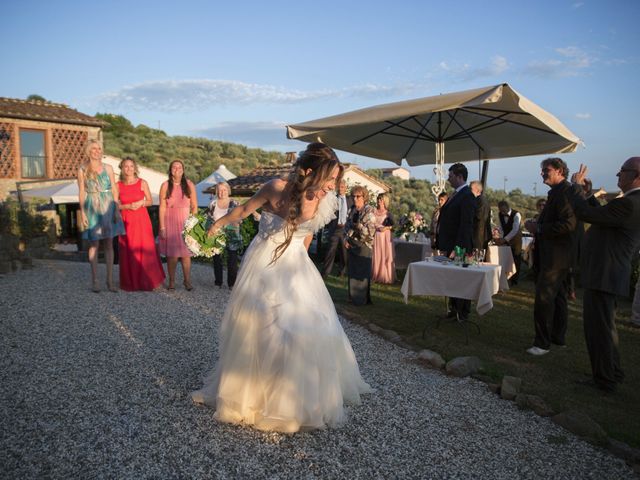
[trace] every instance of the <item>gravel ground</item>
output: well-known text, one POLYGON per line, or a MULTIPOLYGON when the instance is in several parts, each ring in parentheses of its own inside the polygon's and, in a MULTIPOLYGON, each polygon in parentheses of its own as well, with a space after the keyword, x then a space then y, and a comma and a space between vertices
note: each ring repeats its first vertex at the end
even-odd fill
POLYGON ((201 386, 201 375, 212 366, 217 353, 216 330, 230 291, 213 287, 212 268, 194 264, 194 291, 90 293, 88 264, 59 261, 35 261, 35 268, 0 277, 0 306, 2 333, 0 341, 0 478, 348 478, 568 478, 636 478, 623 461, 580 440, 544 418, 525 412, 489 393, 485 385, 474 380, 450 378, 416 364, 415 354, 385 341, 360 326, 343 321, 365 379, 376 389, 360 406, 348 407, 349 419, 344 427, 289 435, 256 431, 249 428, 216 423, 211 409, 191 404, 188 393, 201 386))

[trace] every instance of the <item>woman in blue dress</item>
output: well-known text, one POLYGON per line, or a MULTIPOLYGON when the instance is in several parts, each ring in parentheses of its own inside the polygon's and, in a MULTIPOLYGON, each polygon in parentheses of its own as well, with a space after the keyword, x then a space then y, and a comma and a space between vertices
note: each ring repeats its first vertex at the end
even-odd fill
POLYGON ((95 140, 90 140, 87 145, 86 150, 88 160, 78 168, 78 177, 81 228, 83 228, 82 238, 88 241, 88 257, 91 265, 92 283, 91 287, 92 291, 98 293, 100 288, 97 276, 98 253, 99 243, 103 240, 107 273, 107 279, 106 284, 109 291, 116 292, 118 291, 113 282, 113 237, 125 234, 124 226, 116 203, 118 199, 117 184, 114 179, 113 169, 110 165, 102 163, 102 148, 99 142, 95 140))

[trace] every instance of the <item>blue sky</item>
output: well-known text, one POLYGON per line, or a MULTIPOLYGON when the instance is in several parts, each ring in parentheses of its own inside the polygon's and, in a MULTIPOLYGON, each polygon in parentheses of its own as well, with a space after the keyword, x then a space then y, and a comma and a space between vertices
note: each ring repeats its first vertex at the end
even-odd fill
MULTIPOLYGON (((639 1, 470 1, 444 2, 420 1, 223 1, 43 1, 3 1, 0 35, 3 52, 0 96, 22 98, 35 93, 90 114, 105 112, 122 114, 134 122, 165 130, 168 134, 201 136, 283 151, 301 151, 305 144, 286 138, 284 126, 374 105, 508 82, 521 93, 556 116, 584 142, 586 147, 563 157, 574 171, 580 163, 588 164, 595 185, 615 190, 617 168, 627 157, 640 154, 638 111, 640 106, 640 34, 636 24, 640 16, 639 1)), ((539 177, 539 156, 491 161, 488 185, 495 188, 518 188, 530 194, 547 192, 539 177)), ((389 167, 393 164, 343 153, 341 159, 368 167, 389 167)), ((433 180, 432 166, 411 167, 413 176, 433 180)), ((478 162, 468 163, 472 178, 478 176, 478 162)))

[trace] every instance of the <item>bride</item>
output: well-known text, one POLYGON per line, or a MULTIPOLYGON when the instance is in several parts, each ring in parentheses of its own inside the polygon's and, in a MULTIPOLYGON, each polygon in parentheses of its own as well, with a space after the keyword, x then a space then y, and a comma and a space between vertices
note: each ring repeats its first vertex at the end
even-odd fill
POLYGON ((334 426, 345 420, 343 402, 359 404, 360 394, 372 391, 361 377, 353 350, 340 324, 331 298, 318 271, 307 254, 312 235, 332 219, 338 203, 333 191, 343 168, 332 149, 321 143, 312 143, 300 155, 287 180, 278 179, 268 182, 248 201, 214 223, 208 232, 213 235, 226 225, 237 222, 262 207, 259 232, 246 252, 219 331, 219 358, 215 370, 206 378, 204 388, 191 394, 194 402, 202 403, 215 408, 215 418, 223 422, 249 424, 259 429, 286 432, 334 426))

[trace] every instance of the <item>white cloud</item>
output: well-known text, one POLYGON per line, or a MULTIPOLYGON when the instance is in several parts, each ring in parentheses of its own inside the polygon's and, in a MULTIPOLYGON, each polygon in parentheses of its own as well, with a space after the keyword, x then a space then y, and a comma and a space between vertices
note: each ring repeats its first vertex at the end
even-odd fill
POLYGON ((501 75, 510 68, 508 60, 504 57, 500 55, 495 55, 490 59, 490 63, 485 66, 475 68, 467 63, 457 66, 444 61, 440 62, 438 66, 441 71, 443 71, 452 76, 455 81, 467 81, 485 77, 496 77, 501 75))
POLYGON ((591 118, 591 114, 589 113, 576 113, 575 116, 576 118, 586 120, 591 118))
POLYGON ((181 112, 200 111, 219 106, 261 104, 291 104, 327 98, 354 97, 385 97, 409 93, 418 90, 423 90, 427 87, 423 84, 378 85, 370 83, 338 89, 329 89, 310 91, 291 89, 264 84, 247 83, 235 80, 221 80, 200 79, 196 80, 180 80, 152 81, 124 87, 116 91, 103 94, 96 99, 97 103, 108 109, 123 107, 135 110, 146 110, 164 112, 181 112))
POLYGON ((584 4, 584 2, 575 2, 572 6, 572 8, 577 9, 583 6, 584 4))
POLYGON ((193 131, 194 136, 202 136, 212 139, 244 144, 248 146, 261 147, 272 145, 277 145, 287 142, 284 122, 222 122, 210 127, 193 131))
POLYGON ((554 49, 560 58, 531 61, 523 70, 524 74, 540 77, 569 77, 582 75, 586 73, 596 60, 578 47, 571 46, 559 48, 554 49))

